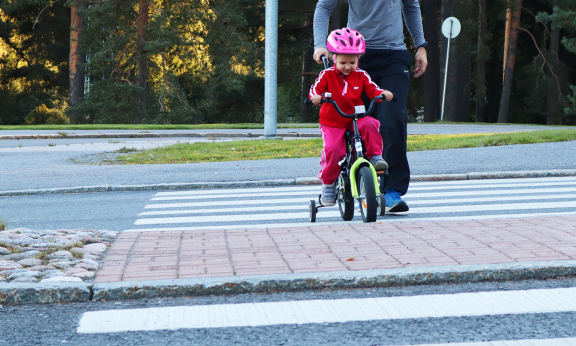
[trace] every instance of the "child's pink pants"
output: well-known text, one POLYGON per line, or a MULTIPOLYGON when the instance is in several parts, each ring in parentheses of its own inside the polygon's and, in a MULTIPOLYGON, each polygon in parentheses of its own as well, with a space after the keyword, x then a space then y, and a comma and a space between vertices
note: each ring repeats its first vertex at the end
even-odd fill
MULTIPOLYGON (((335 182, 339 175, 341 170, 339 163, 346 155, 346 145, 344 137, 346 128, 339 128, 320 125, 319 131, 321 132, 324 143, 324 147, 322 151, 320 162, 321 169, 318 175, 323 184, 331 184, 335 182)), ((383 142, 379 130, 380 125, 379 121, 369 116, 358 119, 358 126, 359 132, 365 144, 366 148, 367 160, 374 156, 382 155, 382 150, 383 142)))

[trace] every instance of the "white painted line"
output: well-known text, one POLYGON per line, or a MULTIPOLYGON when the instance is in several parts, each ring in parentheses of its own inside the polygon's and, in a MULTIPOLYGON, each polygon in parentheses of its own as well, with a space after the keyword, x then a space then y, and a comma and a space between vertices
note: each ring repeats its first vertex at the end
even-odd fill
POLYGON ((576 200, 576 194, 558 195, 552 194, 550 195, 528 196, 513 196, 495 197, 473 198, 466 198, 440 199, 418 200, 410 200, 410 206, 420 204, 441 204, 464 203, 486 202, 509 201, 532 200, 536 199, 541 200, 566 199, 572 199, 576 200))
POLYGON ((299 210, 308 210, 309 205, 304 203, 301 205, 281 206, 261 207, 230 208, 220 208, 222 209, 213 208, 209 209, 175 210, 155 211, 145 212, 138 214, 139 216, 158 215, 168 215, 185 214, 218 213, 248 212, 263 211, 276 211, 299 210))
POLYGON ((154 196, 185 196, 202 195, 221 194, 225 194, 250 193, 276 192, 297 191, 308 191, 312 190, 319 191, 321 186, 292 186, 290 187, 282 187, 260 188, 233 188, 228 189, 222 188, 223 189, 196 190, 192 190, 169 192, 159 192, 154 196))
MULTIPOLYGON (((196 216, 186 217, 153 218, 139 219, 135 221, 134 225, 149 225, 160 224, 183 223, 198 223, 221 222, 255 221, 274 220, 306 219, 309 219, 309 212, 300 212, 296 213, 282 213, 235 215, 196 216)), ((317 214, 317 218, 340 217, 340 211, 322 211, 317 214)))
MULTIPOLYGON (((234 225, 212 226, 188 227, 175 227, 153 228, 127 229, 123 232, 148 232, 171 231, 184 231, 207 230, 220 230, 243 229, 261 229, 264 231, 269 228, 283 228, 306 227, 336 225, 362 224, 361 219, 356 219, 356 221, 350 221, 343 223, 343 221, 324 222, 310 223, 312 222, 296 223, 287 223, 265 224, 250 224, 234 225)), ((383 219, 374 223, 376 224, 384 223, 383 219)))
POLYGON ((550 313, 576 311, 576 288, 560 288, 556 289, 545 289, 466 293, 455 294, 355 299, 293 301, 189 306, 84 312, 76 332, 81 333, 106 333, 136 331, 169 330, 188 328, 214 328, 249 327, 294 324, 340 323, 359 321, 459 317, 492 315, 550 313))
POLYGON ((572 346, 576 345, 576 338, 557 338, 553 339, 537 339, 515 340, 490 341, 482 342, 474 342, 454 343, 432 344, 427 344, 413 345, 416 346, 572 346))
POLYGON ((445 197, 460 196, 471 196, 494 195, 528 194, 538 194, 540 193, 549 194, 571 192, 576 192, 576 188, 543 188, 541 189, 521 189, 499 190, 490 190, 482 191, 484 190, 474 191, 462 191, 440 192, 416 193, 411 193, 410 191, 404 196, 402 196, 403 199, 420 198, 445 197))
MULTIPOLYGON (((558 216, 576 215, 576 212, 560 212, 556 213, 553 212, 549 213, 512 214, 501 214, 479 215, 468 216, 446 217, 414 217, 418 214, 398 214, 391 216, 378 217, 376 224, 389 223, 414 222, 427 221, 448 221, 471 220, 485 220, 496 219, 519 218, 549 217, 558 216)), ((123 231, 125 232, 142 232, 175 231, 215 230, 244 229, 292 228, 297 227, 309 227, 331 225, 363 224, 363 221, 351 221, 347 222, 341 221, 333 221, 329 222, 319 222, 313 223, 309 222, 291 223, 261 224, 249 224, 231 225, 209 226, 187 227, 142 228, 138 229, 129 229, 123 231)), ((316 218, 320 219, 320 212, 316 218)))
POLYGON ((451 186, 440 185, 426 186, 420 186, 410 187, 409 190, 414 191, 437 190, 441 190, 452 189, 456 190, 461 189, 480 189, 503 188, 532 187, 543 186, 570 185, 576 184, 576 180, 572 182, 545 182, 523 183, 513 183, 499 184, 477 185, 451 186))
POLYGON ((436 213, 449 213, 466 212, 489 211, 517 210, 538 209, 549 209, 572 208, 576 208, 576 201, 572 201, 568 202, 556 202, 522 203, 500 204, 483 204, 475 205, 453 206, 429 207, 410 208, 411 214, 436 213))
MULTIPOLYGON (((387 223, 402 222, 436 221, 448 221, 471 220, 484 220, 495 219, 518 218, 527 218, 544 217, 563 216, 576 215, 576 212, 552 212, 548 213, 537 213, 515 214, 502 214, 480 215, 445 217, 428 217, 420 218, 415 214, 403 214, 396 215, 393 217, 379 219, 387 223)), ((223 228, 227 228, 224 225, 223 228)))
POLYGON ((232 195, 215 195, 189 196, 156 197, 150 199, 154 201, 169 200, 187 200, 210 199, 235 198, 246 197, 253 198, 264 197, 287 196, 293 196, 304 195, 313 197, 318 195, 321 189, 317 188, 315 192, 308 190, 299 191, 293 192, 285 192, 263 193, 240 193, 232 195))
MULTIPOLYGON (((256 199, 237 201, 239 200, 231 200, 211 202, 205 202, 207 201, 199 202, 173 203, 163 203, 146 205, 144 209, 161 208, 176 208, 199 207, 218 206, 231 205, 236 206, 241 204, 244 205, 276 204, 304 203, 308 203, 310 199, 314 199, 315 198, 287 198, 285 199, 256 199)), ((314 196, 317 200, 319 193, 314 196)))

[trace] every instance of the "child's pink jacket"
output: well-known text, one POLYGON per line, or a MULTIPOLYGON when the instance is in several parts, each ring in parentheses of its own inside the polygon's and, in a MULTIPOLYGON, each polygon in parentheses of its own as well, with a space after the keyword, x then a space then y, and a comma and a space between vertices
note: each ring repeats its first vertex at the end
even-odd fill
MULTIPOLYGON (((355 113, 355 106, 365 105, 363 104, 361 97, 363 91, 371 99, 381 94, 384 90, 380 88, 374 83, 366 72, 360 69, 356 69, 347 76, 343 76, 336 68, 332 67, 321 72, 315 82, 311 87, 309 95, 310 99, 316 95, 321 95, 326 92, 330 92, 333 99, 344 113, 349 114, 355 113)), ((320 119, 319 123, 326 126, 342 128, 346 128, 352 123, 352 119, 345 118, 339 115, 332 104, 324 103, 320 110, 320 119)))

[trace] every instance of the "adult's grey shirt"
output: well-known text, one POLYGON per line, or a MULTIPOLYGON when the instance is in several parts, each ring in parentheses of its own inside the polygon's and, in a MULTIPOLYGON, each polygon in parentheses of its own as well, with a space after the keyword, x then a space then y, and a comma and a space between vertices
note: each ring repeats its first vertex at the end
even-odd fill
MULTIPOLYGON (((421 12, 418 0, 348 0, 349 6, 348 22, 347 27, 357 30, 364 36, 367 47, 371 49, 381 49, 402 50, 406 49, 404 38, 402 18, 403 16, 416 48, 425 43, 422 26, 421 12)), ((315 49, 319 47, 326 47, 326 41, 330 15, 339 0, 318 0, 314 17, 314 33, 315 49)))

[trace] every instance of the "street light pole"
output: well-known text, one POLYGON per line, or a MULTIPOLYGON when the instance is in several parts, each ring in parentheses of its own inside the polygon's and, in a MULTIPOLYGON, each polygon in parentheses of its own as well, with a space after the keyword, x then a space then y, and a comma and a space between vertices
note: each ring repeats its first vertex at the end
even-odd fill
POLYGON ((265 64, 264 117, 264 138, 276 137, 277 129, 277 69, 278 47, 278 0, 266 0, 265 5, 265 64))

